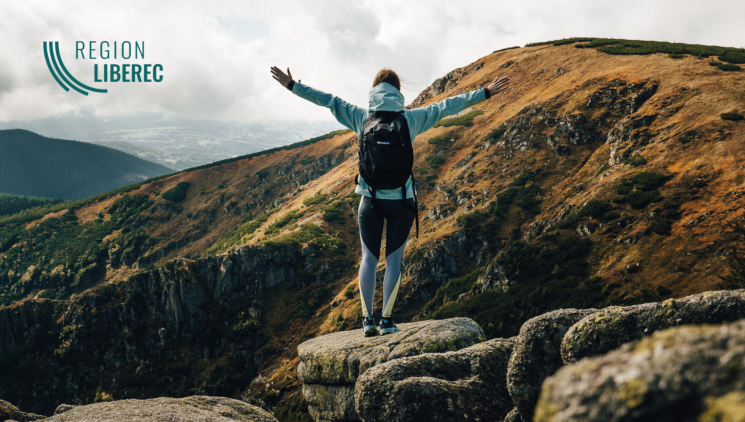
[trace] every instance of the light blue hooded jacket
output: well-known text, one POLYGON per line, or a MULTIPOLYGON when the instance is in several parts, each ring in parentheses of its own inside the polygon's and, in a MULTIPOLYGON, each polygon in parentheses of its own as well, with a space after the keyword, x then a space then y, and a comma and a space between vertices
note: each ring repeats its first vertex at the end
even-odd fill
MULTIPOLYGON (((350 104, 335 96, 312 88, 299 82, 295 81, 291 91, 297 95, 320 106, 327 107, 339 122, 360 136, 363 130, 363 126, 371 111, 403 111, 409 128, 412 143, 417 135, 429 129, 439 120, 443 117, 457 113, 487 98, 485 90, 481 88, 448 98, 442 101, 423 107, 410 110, 404 109, 404 97, 398 89, 386 82, 382 82, 371 89, 369 93, 369 107, 366 109, 350 104)), ((380 199, 401 199, 401 189, 385 190, 381 189, 376 192, 376 197, 380 199)), ((368 186, 360 176, 355 192, 362 195, 370 196, 368 186)), ((406 198, 414 198, 414 191, 411 176, 406 184, 406 198)))

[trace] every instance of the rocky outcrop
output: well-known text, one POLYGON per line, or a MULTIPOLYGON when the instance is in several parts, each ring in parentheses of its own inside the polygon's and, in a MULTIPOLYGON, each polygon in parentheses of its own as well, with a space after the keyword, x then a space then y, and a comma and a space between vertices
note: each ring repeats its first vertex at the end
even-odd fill
POLYGON ((506 376, 508 390, 519 414, 524 421, 532 420, 533 410, 538 398, 543 381, 564 365, 561 356, 561 345, 563 336, 571 326, 583 318, 596 312, 596 309, 565 309, 555 311, 530 319, 521 327, 520 332, 516 339, 516 344, 509 362, 509 366, 506 376))
POLYGON ((17 407, 6 401, 0 400, 0 421, 6 421, 27 422, 39 420, 46 418, 45 416, 29 413, 25 413, 20 411, 17 407))
POLYGON ((180 399, 172 398, 160 398, 145 400, 128 400, 104 402, 81 406, 75 406, 61 405, 52 417, 44 419, 49 422, 82 422, 86 421, 107 422, 140 422, 163 421, 196 422, 228 422, 232 421, 249 422, 278 422, 271 414, 262 409, 238 400, 220 397, 198 396, 192 396, 180 399))
POLYGON ((507 414, 503 422, 522 422, 522 419, 519 412, 517 408, 515 408, 507 414))
POLYGON ((416 291, 423 285, 433 282, 441 284, 446 284, 448 280, 457 276, 458 272, 456 258, 463 257, 475 260, 479 265, 488 249, 487 239, 490 234, 485 231, 467 230, 462 230, 454 233, 450 236, 423 245, 417 250, 413 251, 407 260, 408 262, 403 271, 405 277, 410 277, 412 288, 416 291))
MULTIPOLYGON (((125 282, 98 286, 67 301, 36 299, 0 308, 0 353, 13 371, 0 371, 0 395, 30 411, 48 414, 59 401, 70 401, 80 397, 92 399, 101 382, 105 382, 105 391, 112 396, 122 398, 185 394, 182 385, 193 385, 197 372, 185 371, 183 367, 203 361, 239 362, 247 358, 267 341, 257 328, 263 309, 263 291, 280 283, 303 284, 303 280, 298 273, 306 268, 306 260, 299 248, 260 245, 235 248, 225 254, 196 260, 177 259, 159 268, 132 276, 125 282), (38 388, 17 374, 32 370, 49 374, 47 389, 62 394, 37 396, 29 404, 29 399, 38 388), (86 360, 86 366, 64 364, 64 362, 86 360), (148 376, 152 381, 142 382, 148 376)), ((224 385, 221 395, 245 387, 249 382, 236 376, 229 387, 224 385)), ((251 376, 253 360, 245 360, 244 364, 231 370, 251 376)), ((324 260, 315 260, 312 268, 323 264, 324 260)))
POLYGON ((440 353, 428 353, 417 356, 398 359, 374 367, 365 372, 358 380, 355 391, 356 408, 359 415, 365 422, 397 422, 420 421, 436 422, 501 420, 514 406, 505 385, 508 361, 514 345, 514 339, 495 339, 454 352, 440 353))
POLYGON ((614 117, 625 117, 635 112, 650 98, 656 93, 659 87, 659 81, 646 81, 627 83, 629 82, 619 79, 613 79, 605 84, 591 95, 586 105, 587 108, 606 108, 609 114, 614 117))
POLYGON ((482 292, 494 290, 507 292, 510 285, 510 281, 507 277, 505 269, 499 263, 496 259, 493 259, 487 266, 483 273, 481 273, 477 279, 476 286, 477 291, 481 293, 482 292))
POLYGON ((597 133, 592 123, 582 114, 559 116, 555 110, 549 109, 547 105, 534 105, 522 109, 510 124, 501 139, 496 145, 509 151, 523 151, 541 147, 541 140, 558 155, 568 155, 570 149, 564 144, 585 145, 600 141, 600 137, 597 133))
POLYGON ((298 347, 298 355, 301 361, 298 367, 298 376, 303 385, 303 393, 309 404, 309 411, 316 421, 354 421, 359 419, 354 408, 354 388, 358 378, 370 368, 394 360, 426 353, 456 351, 484 341, 485 337, 481 328, 469 318, 454 318, 449 320, 431 321, 424 321, 399 325, 400 332, 383 336, 364 337, 361 330, 346 331, 323 336, 301 343, 298 347))
POLYGON ((420 93, 414 101, 405 108, 414 108, 419 107, 428 100, 444 92, 449 91, 455 87, 463 76, 472 74, 483 67, 483 63, 474 63, 474 64, 454 70, 442 77, 435 80, 430 87, 420 93))
POLYGON ((566 363, 573 363, 584 357, 601 355, 631 341, 637 340, 650 335, 656 331, 685 324, 710 324, 730 322, 745 318, 745 290, 707 292, 678 299, 671 299, 658 303, 651 303, 625 307, 612 306, 584 318, 571 327, 564 337, 561 347, 562 360, 566 363))
POLYGON ((578 422, 637 421, 742 421, 745 405, 745 319, 732 324, 721 326, 685 326, 658 332, 640 341, 628 344, 604 356, 584 359, 559 371, 545 381, 535 416, 535 422, 574 421, 578 422))
POLYGON ((609 131, 606 137, 606 144, 611 145, 610 150, 610 156, 608 162, 610 166, 616 165, 621 163, 631 156, 633 152, 648 144, 651 137, 651 133, 649 127, 656 117, 655 115, 648 115, 642 116, 632 115, 626 117, 622 120, 609 131))

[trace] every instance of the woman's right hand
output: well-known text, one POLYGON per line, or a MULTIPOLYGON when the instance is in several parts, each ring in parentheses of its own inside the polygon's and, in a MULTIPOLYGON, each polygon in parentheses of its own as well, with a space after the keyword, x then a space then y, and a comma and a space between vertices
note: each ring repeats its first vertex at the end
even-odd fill
POLYGON ((505 90, 510 82, 510 78, 508 77, 501 78, 497 77, 491 84, 486 87, 489 91, 490 97, 493 96, 502 91, 505 90))
POLYGON ((272 76, 276 80, 286 88, 287 88, 289 84, 293 79, 291 74, 289 68, 287 70, 287 74, 283 73, 278 67, 274 66, 271 69, 272 76))

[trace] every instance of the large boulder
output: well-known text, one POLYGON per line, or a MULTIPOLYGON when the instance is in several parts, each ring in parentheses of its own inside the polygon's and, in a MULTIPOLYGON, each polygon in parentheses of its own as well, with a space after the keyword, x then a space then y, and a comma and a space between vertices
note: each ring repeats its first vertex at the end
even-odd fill
POLYGON ((565 363, 573 363, 584 357, 601 355, 631 341, 637 340, 649 335, 656 331, 686 324, 713 324, 734 321, 745 317, 745 290, 707 292, 678 299, 670 299, 660 303, 653 303, 624 307, 613 306, 583 318, 569 329, 563 339, 561 348, 562 358, 565 363))
POLYGON ((53 416, 44 421, 49 422, 82 422, 86 421, 107 422, 142 422, 161 421, 184 422, 230 422, 234 421, 247 422, 277 422, 277 419, 265 410, 238 400, 222 397, 192 396, 180 399, 172 398, 160 398, 144 400, 127 400, 104 402, 81 406, 60 406, 53 416))
POLYGON ((745 421, 745 319, 729 325, 717 326, 685 326, 658 332, 637 342, 630 343, 603 356, 583 359, 572 365, 564 367, 544 382, 535 414, 535 422, 644 421, 648 422, 679 421, 745 421))
POLYGON ((10 403, 4 400, 0 400, 0 421, 13 420, 19 422, 27 422, 39 420, 46 418, 45 416, 35 414, 31 413, 25 413, 20 411, 17 407, 10 403))
POLYGON ((398 359, 374 367, 368 370, 358 379, 355 392, 356 408, 359 415, 365 422, 437 422, 502 420, 514 406, 507 390, 505 380, 508 362, 515 342, 513 339, 495 339, 454 352, 442 353, 428 353, 417 356, 398 359))
POLYGON ((596 309, 562 309, 532 318, 523 324, 516 339, 516 343, 511 356, 507 373, 507 387, 521 419, 525 421, 531 421, 543 381, 564 365, 561 356, 561 346, 562 340, 568 329, 578 321, 596 312, 596 309))
POLYGON ((303 393, 309 404, 309 411, 316 421, 355 421, 360 419, 354 410, 354 388, 358 377, 371 367, 397 359, 428 353, 456 351, 485 341, 483 330, 472 320, 467 318, 455 318, 444 320, 433 320, 399 324, 400 332, 383 336, 364 337, 361 329, 330 334, 301 343, 298 347, 298 354, 301 361, 298 367, 298 376, 303 385, 303 393))

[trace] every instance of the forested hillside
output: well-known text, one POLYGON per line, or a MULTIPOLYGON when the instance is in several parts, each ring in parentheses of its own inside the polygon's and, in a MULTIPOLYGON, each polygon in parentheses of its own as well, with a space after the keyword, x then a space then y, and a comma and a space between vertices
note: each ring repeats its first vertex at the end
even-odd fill
POLYGON ((35 197, 4 194, 0 194, 0 216, 12 215, 28 209, 47 206, 63 202, 63 199, 55 199, 35 197))
POLYGON ((126 185, 173 172, 172 170, 162 166, 110 148, 87 143, 57 139, 47 138, 26 130, 0 130, 0 193, 68 199, 78 199, 88 197, 126 185))

